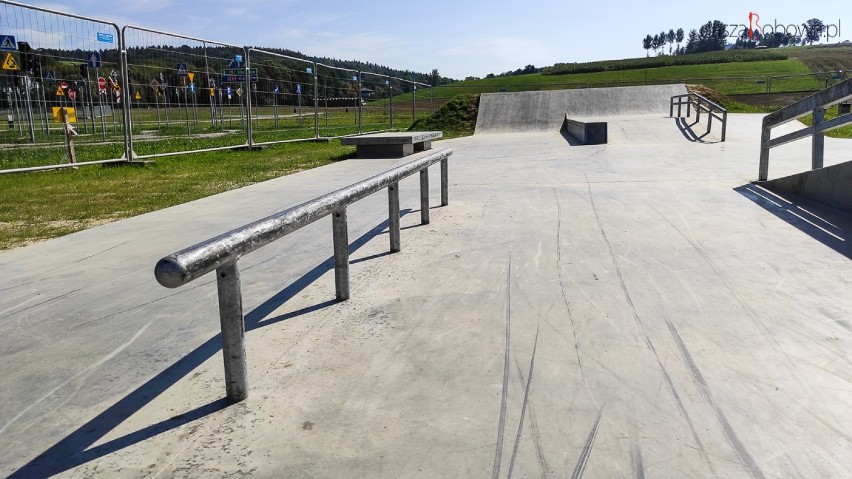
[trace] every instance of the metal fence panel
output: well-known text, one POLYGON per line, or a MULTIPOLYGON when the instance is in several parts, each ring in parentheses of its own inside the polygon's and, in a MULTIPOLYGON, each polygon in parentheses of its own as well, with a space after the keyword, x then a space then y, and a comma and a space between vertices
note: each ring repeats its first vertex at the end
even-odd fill
POLYGON ((256 80, 252 80, 250 100, 251 104, 251 144, 264 144, 288 141, 314 139, 318 137, 318 126, 315 106, 316 92, 316 66, 313 61, 297 58, 274 52, 251 48, 247 52, 248 70, 257 72, 256 80))
POLYGON ((127 26, 121 29, 127 52, 127 65, 130 82, 128 94, 131 98, 132 144, 136 158, 141 158, 222 148, 231 148, 247 144, 248 98, 250 77, 246 77, 246 53, 243 47, 135 26, 127 26), (170 143, 164 154, 162 144, 163 139, 181 139, 186 141, 170 143))
POLYGON ((0 170, 62 164, 67 162, 64 125, 59 122, 58 108, 73 108, 72 123, 78 135, 74 138, 78 162, 121 158, 125 152, 122 110, 124 102, 122 88, 125 83, 122 75, 119 30, 117 25, 104 21, 6 1, 0 1, 0 59, 3 63, 0 72, 0 111, 6 127, 0 130, 0 140, 4 153, 0 159, 0 170))
POLYGON ((319 132, 320 137, 336 137, 354 134, 361 132, 362 108, 362 102, 359 97, 360 87, 360 72, 350 69, 321 64, 318 63, 316 72, 317 76, 317 85, 319 132))

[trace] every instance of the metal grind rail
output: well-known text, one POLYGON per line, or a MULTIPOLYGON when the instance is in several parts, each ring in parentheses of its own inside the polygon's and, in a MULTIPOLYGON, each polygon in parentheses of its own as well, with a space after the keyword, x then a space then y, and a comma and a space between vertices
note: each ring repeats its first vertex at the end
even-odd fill
POLYGON ((711 132, 714 117, 721 122, 721 136, 720 141, 724 142, 726 138, 727 114, 726 109, 699 94, 693 93, 671 96, 670 105, 670 117, 674 117, 674 107, 677 106, 678 118, 683 117, 682 112, 682 106, 686 104, 687 112, 686 117, 691 116, 691 111, 694 104, 696 113, 696 123, 701 121, 701 112, 706 112, 708 115, 708 121, 705 136, 711 132))
POLYGON ((441 206, 448 206, 448 160, 452 153, 451 149, 441 149, 406 164, 238 228, 162 258, 155 267, 155 277, 162 286, 177 288, 216 270, 218 297, 223 346, 226 392, 229 401, 238 402, 248 398, 248 384, 244 337, 245 327, 238 262, 239 258, 331 214, 334 251, 336 297, 340 302, 349 299, 349 249, 347 215, 347 206, 386 188, 388 193, 390 252, 401 252, 400 226, 399 181, 418 172, 420 173, 420 203, 422 224, 429 224, 429 185, 428 168, 437 162, 441 162, 441 206))
POLYGON ((770 149, 808 136, 812 136, 812 170, 822 168, 824 164, 824 133, 852 122, 852 113, 839 114, 836 118, 827 121, 824 119, 826 109, 836 104, 842 103, 852 97, 852 78, 844 81, 772 113, 763 118, 758 181, 766 181, 768 177, 769 153, 770 149), (801 117, 810 113, 814 116, 812 125, 774 139, 771 138, 771 129, 801 117))

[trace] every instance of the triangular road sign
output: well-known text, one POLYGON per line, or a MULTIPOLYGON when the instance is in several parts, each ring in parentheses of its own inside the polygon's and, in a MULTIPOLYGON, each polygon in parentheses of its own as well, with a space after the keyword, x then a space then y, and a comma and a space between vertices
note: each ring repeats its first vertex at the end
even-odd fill
POLYGON ((141 100, 142 98, 142 97, 139 91, 136 91, 135 98, 137 100, 141 100))
POLYGON ((188 72, 187 75, 189 79, 190 83, 194 82, 195 73, 193 72, 188 72))
POLYGON ((20 69, 18 63, 10 51, 6 55, 4 59, 2 69, 5 70, 14 70, 16 71, 20 69))
POLYGON ((64 96, 64 93, 62 88, 60 87, 62 86, 58 86, 56 90, 56 96, 64 96))

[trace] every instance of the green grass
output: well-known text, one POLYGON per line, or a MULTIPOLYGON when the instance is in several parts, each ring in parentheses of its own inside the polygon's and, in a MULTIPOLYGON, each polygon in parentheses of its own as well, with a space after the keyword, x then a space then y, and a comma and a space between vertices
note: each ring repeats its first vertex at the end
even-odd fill
POLYGON ((603 72, 686 65, 698 65, 741 62, 785 60, 789 57, 785 50, 774 49, 770 50, 751 50, 719 51, 685 55, 670 55, 628 59, 577 63, 559 63, 551 67, 543 68, 541 72, 546 75, 556 75, 603 72))
POLYGON ((445 138, 451 138, 470 135, 474 132, 478 110, 479 97, 475 95, 460 95, 453 98, 432 115, 426 118, 420 119, 411 126, 411 130, 443 130, 445 138))
MULTIPOLYGON (((843 138, 852 139, 852 122, 842 127, 826 132, 825 136, 836 138, 843 138)), ((830 120, 837 117, 837 107, 829 108, 825 113, 824 120, 830 120)), ((811 114, 798 119, 805 125, 810 126, 813 124, 813 118, 811 114)))
POLYGON ((127 166, 105 167, 94 166, 36 173, 0 175, 0 249, 6 249, 67 234, 101 224, 149 212, 300 171, 332 163, 354 155, 354 147, 342 147, 336 140, 329 143, 301 143, 276 145, 261 151, 222 151, 162 158, 144 167, 127 166))
MULTIPOLYGON (((535 74, 484 79, 454 83, 449 85, 436 87, 434 93, 436 97, 447 98, 464 93, 473 94, 504 91, 520 91, 646 84, 685 83, 702 83, 712 87, 725 94, 762 93, 766 91, 766 81, 770 77, 811 74, 810 70, 801 60, 789 59, 788 60, 762 61, 739 63, 726 63, 706 65, 688 65, 617 71, 563 75, 551 75, 535 74)), ((822 88, 823 82, 815 80, 813 76, 805 76, 785 81, 783 87, 789 89, 812 89, 816 87, 822 88)))

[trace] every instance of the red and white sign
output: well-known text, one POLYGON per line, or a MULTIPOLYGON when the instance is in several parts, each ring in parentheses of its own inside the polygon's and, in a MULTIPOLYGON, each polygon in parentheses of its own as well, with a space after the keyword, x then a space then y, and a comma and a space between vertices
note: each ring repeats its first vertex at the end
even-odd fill
POLYGON ((68 93, 68 98, 71 100, 75 100, 76 98, 77 92, 73 90, 69 90, 68 93))
POLYGON ((62 82, 60 85, 61 89, 63 90, 67 90, 69 86, 66 82, 62 82))
POLYGON ((106 89, 106 81, 104 77, 98 77, 97 81, 99 90, 101 91, 105 91, 106 89))

